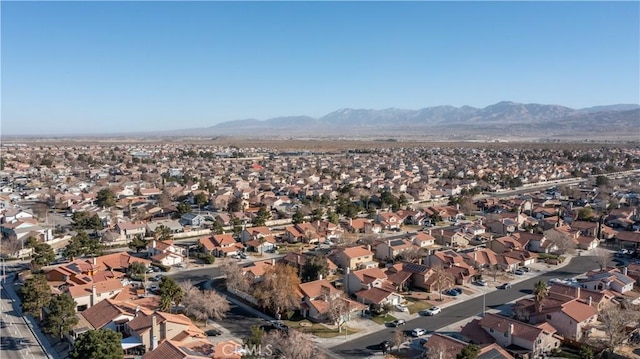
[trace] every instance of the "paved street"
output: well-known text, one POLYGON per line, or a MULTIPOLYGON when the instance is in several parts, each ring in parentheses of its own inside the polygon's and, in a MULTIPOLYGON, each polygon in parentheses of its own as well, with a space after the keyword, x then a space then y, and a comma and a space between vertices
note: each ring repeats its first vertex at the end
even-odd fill
POLYGON ((34 359, 49 358, 42 349, 35 338, 22 317, 14 309, 9 295, 3 286, 1 293, 1 298, 0 303, 2 314, 0 325, 1 342, 0 349, 2 353, 1 357, 12 359, 23 358, 34 359))
MULTIPOLYGON (((513 285, 512 289, 491 291, 485 295, 485 301, 487 308, 494 308, 532 293, 532 289, 535 283, 540 280, 546 281, 552 278, 564 278, 577 276, 589 270, 598 268, 593 257, 589 256, 576 257, 567 265, 559 269, 536 276, 513 285)), ((409 331, 415 328, 424 328, 431 332, 447 326, 466 318, 482 313, 483 307, 483 297, 479 296, 461 303, 443 308, 441 313, 433 317, 418 317, 407 322, 406 326, 402 327, 402 330, 409 331)), ((372 349, 382 341, 390 339, 395 328, 388 328, 330 348, 335 353, 342 358, 359 358, 379 354, 379 350, 372 349)))

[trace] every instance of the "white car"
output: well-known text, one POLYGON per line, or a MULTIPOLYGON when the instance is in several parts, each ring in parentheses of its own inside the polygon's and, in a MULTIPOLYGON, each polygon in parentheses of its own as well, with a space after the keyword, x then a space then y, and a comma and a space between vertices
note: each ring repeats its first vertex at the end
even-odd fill
POLYGON ((424 335, 427 333, 426 329, 420 328, 416 328, 412 330, 411 333, 412 336, 417 337, 424 335))
POLYGON ((404 312, 408 312, 409 310, 407 306, 406 305, 398 304, 394 306, 397 311, 404 312))
POLYGON ((442 309, 436 306, 435 306, 426 310, 424 313, 429 316, 433 316, 440 313, 442 309))

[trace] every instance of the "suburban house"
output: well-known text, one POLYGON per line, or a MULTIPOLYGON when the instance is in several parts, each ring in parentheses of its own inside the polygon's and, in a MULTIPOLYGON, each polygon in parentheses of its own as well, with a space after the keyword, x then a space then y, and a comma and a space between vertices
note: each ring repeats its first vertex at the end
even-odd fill
POLYGON ((417 246, 421 248, 434 249, 436 248, 429 248, 434 246, 436 242, 436 239, 431 235, 430 231, 428 232, 420 231, 413 237, 412 242, 417 246))
POLYGON ((131 240, 138 235, 144 237, 146 232, 146 222, 127 222, 123 221, 117 223, 115 228, 119 235, 121 239, 131 240))
POLYGON ((386 261, 392 261, 403 252, 408 251, 415 250, 419 250, 420 248, 414 245, 410 240, 406 239, 395 239, 393 240, 380 241, 375 248, 375 258, 379 260, 386 261))
POLYGON ((67 287, 66 290, 76 303, 76 311, 80 312, 95 305, 104 300, 113 298, 125 288, 120 279, 114 278, 99 282, 93 282, 85 284, 81 284, 67 287))
POLYGON ((348 268, 351 270, 366 268, 378 267, 378 263, 374 261, 373 255, 374 255, 369 246, 357 246, 355 247, 341 248, 329 254, 329 258, 339 267, 344 269, 348 268))
POLYGON ((558 250, 557 246, 554 242, 550 240, 543 234, 532 233, 524 232, 517 232, 512 235, 520 240, 518 241, 526 241, 527 243, 526 249, 532 252, 539 253, 552 253, 558 250))
MULTIPOLYGON (((283 256, 280 261, 296 268, 299 276, 301 275, 302 269, 305 264, 309 259, 313 255, 303 253, 295 252, 290 252, 283 256)), ((326 257, 322 257, 327 263, 329 274, 335 274, 338 268, 335 263, 334 263, 326 257)))
POLYGON ((252 240, 257 240, 269 238, 273 238, 274 234, 269 227, 261 226, 263 227, 250 227, 243 229, 240 236, 241 242, 245 243, 252 240))
POLYGON ((179 233, 184 232, 183 226, 176 220, 161 220, 159 221, 151 221, 146 223, 146 232, 148 236, 154 236, 156 231, 158 227, 162 226, 168 228, 171 233, 179 233))
POLYGON ((166 340, 159 344, 155 350, 148 352, 141 359, 240 359, 243 355, 243 344, 231 340, 223 341, 214 344, 207 340, 198 338, 190 341, 184 341, 166 340))
POLYGON ((554 336, 555 330, 546 326, 536 326, 518 321, 514 319, 491 313, 486 313, 476 324, 491 336, 494 341, 513 355, 531 354, 535 357, 558 347, 561 341, 554 336))
POLYGON ((264 279, 264 275, 275 266, 275 259, 271 259, 269 260, 265 260, 253 262, 246 266, 242 267, 242 273, 245 278, 252 284, 260 282, 264 279))
POLYGON ((202 247, 205 252, 217 257, 221 257, 234 255, 238 254, 243 250, 243 246, 235 240, 232 234, 215 234, 212 236, 206 237, 202 237, 197 241, 202 247))
POLYGON ((381 212, 376 215, 375 220, 382 228, 386 230, 399 229, 403 224, 402 220, 397 214, 389 212, 381 212))
POLYGON ((579 281, 583 288, 599 291, 607 289, 623 294, 632 290, 635 280, 627 275, 627 267, 624 267, 621 272, 619 268, 611 268, 601 271, 588 272, 586 279, 579 281))
POLYGON ((386 273, 381 269, 377 267, 371 268, 352 271, 348 270, 346 272, 343 283, 346 291, 350 296, 361 290, 375 287, 382 288, 392 291, 396 291, 397 287, 393 283, 389 281, 386 273))
POLYGON ((349 219, 348 223, 343 223, 343 227, 348 231, 354 233, 365 233, 363 234, 381 233, 382 227, 378 224, 373 223, 371 220, 363 218, 357 218, 355 219, 349 219))
POLYGON ((192 213, 186 213, 181 216, 180 221, 182 225, 191 227, 196 228, 202 227, 205 223, 206 220, 204 216, 198 214, 192 213))
POLYGON ((332 306, 335 306, 334 300, 344 301, 349 309, 349 313, 345 319, 352 319, 355 315, 359 315, 367 307, 342 295, 342 291, 335 288, 330 282, 324 279, 299 284, 299 289, 302 297, 301 314, 305 317, 318 322, 322 322, 328 319, 327 317, 332 306))
MULTIPOLYGON (((434 333, 427 341, 424 345, 425 353, 427 358, 452 359, 456 359, 458 354, 470 343, 439 333, 434 333)), ((514 357, 496 343, 480 346, 480 351, 475 359, 514 359, 514 357)))
POLYGON ((205 339, 207 336, 202 330, 193 324, 189 318, 182 314, 173 314, 161 312, 146 313, 140 310, 134 318, 126 323, 123 344, 126 343, 129 348, 142 347, 144 352, 155 351, 162 342, 168 340, 175 340, 186 343, 199 339, 205 339))
POLYGON ((320 236, 317 232, 314 226, 309 223, 299 223, 292 226, 285 227, 285 231, 284 238, 287 242, 292 243, 302 242, 307 243, 314 244, 320 242, 320 236))
POLYGON ((186 248, 183 248, 174 244, 173 240, 161 241, 152 240, 147 246, 147 252, 153 262, 157 262, 165 266, 182 265, 186 264, 186 260, 187 252, 186 248))

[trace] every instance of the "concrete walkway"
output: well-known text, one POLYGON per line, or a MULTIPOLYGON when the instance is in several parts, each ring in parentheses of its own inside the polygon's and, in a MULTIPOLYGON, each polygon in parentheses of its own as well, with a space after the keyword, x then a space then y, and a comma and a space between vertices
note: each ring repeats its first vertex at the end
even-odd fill
POLYGON ((25 324, 28 328, 29 332, 47 356, 47 358, 54 359, 59 359, 58 353, 53 348, 46 337, 42 332, 35 320, 31 315, 23 315, 21 307, 21 301, 14 289, 14 281, 15 275, 10 275, 2 285, 2 287, 11 299, 14 311, 23 319, 25 324))

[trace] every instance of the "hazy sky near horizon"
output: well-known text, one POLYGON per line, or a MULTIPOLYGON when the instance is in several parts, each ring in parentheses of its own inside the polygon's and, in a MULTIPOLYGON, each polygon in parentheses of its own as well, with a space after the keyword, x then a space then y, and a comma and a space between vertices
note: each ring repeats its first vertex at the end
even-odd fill
POLYGON ((529 103, 559 104, 575 108, 640 101, 640 2, 223 2, 0 2, 1 6, 1 98, 1 134, 94 134, 206 127, 229 120, 253 118, 261 120, 279 116, 302 115, 320 117, 340 108, 398 108, 415 109, 440 105, 483 107, 504 100, 529 103))

